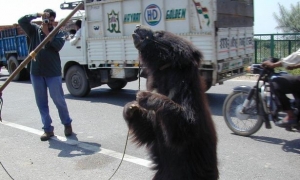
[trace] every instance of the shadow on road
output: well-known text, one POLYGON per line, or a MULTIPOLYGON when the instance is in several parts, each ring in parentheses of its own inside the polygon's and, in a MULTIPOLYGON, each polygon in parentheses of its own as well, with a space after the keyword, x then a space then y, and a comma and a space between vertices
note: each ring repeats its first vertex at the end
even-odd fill
MULTIPOLYGON (((25 84, 31 84, 31 81, 29 80, 22 80, 18 81, 12 81, 9 83, 14 82, 12 83, 17 83, 22 84, 20 83, 25 84)), ((3 83, 8 79, 9 75, 4 75, 6 76, 0 75, 0 81, 3 81, 3 83)))
POLYGON ((250 138, 256 141, 260 141, 261 142, 273 144, 282 145, 282 147, 283 151, 287 152, 291 152, 296 154, 300 154, 300 139, 297 139, 289 141, 287 140, 270 137, 260 136, 251 136, 250 138))
POLYGON ((84 101, 89 101, 92 103, 105 103, 123 107, 126 103, 132 101, 136 99, 136 90, 132 90, 124 89, 116 91, 112 90, 108 88, 102 88, 100 89, 96 89, 91 91, 89 95, 85 97, 75 97, 70 94, 66 94, 65 97, 66 99, 70 99, 84 101))
POLYGON ((70 141, 71 140, 74 144, 64 142, 57 139, 53 140, 49 140, 49 148, 60 150, 58 157, 73 157, 87 155, 91 155, 96 153, 101 150, 100 149, 101 145, 97 143, 86 142, 78 141, 77 134, 74 133, 73 135, 67 138, 67 142, 68 140, 70 141), (89 148, 84 148, 84 147, 88 147, 89 148))

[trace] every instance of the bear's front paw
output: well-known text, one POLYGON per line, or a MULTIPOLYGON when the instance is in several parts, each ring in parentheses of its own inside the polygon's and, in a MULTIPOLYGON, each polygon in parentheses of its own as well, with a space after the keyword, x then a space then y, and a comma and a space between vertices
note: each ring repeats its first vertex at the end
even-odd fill
POLYGON ((147 91, 141 91, 137 93, 137 95, 136 99, 140 107, 150 110, 156 110, 157 108, 158 105, 159 107, 159 102, 157 102, 159 99, 158 94, 147 91))
POLYGON ((131 119, 135 111, 136 112, 138 109, 139 111, 139 106, 136 101, 128 103, 124 106, 123 113, 123 117, 128 120, 129 119, 131 119))
POLYGON ((152 93, 148 91, 139 91, 136 95, 136 99, 139 105, 144 108, 147 109, 148 109, 147 106, 148 100, 150 96, 151 98, 152 93))

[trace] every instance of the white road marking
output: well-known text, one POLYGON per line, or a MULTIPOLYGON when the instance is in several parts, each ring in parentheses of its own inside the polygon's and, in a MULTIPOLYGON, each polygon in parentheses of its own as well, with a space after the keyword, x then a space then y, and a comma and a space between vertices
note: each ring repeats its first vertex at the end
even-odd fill
MULTIPOLYGON (((84 149, 98 153, 109 156, 115 158, 119 159, 121 160, 123 156, 123 153, 121 153, 111 150, 97 147, 97 146, 90 145, 86 143, 83 143, 79 141, 60 136, 54 135, 51 139, 68 144, 69 145, 77 146, 84 149)), ((17 124, 9 122, 3 121, 3 119, 1 124, 2 124, 18 129, 35 134, 40 136, 41 135, 45 132, 38 130, 32 128, 17 124)), ((151 161, 139 158, 125 154, 123 160, 129 162, 143 166, 147 167, 151 167, 152 164, 151 161)))

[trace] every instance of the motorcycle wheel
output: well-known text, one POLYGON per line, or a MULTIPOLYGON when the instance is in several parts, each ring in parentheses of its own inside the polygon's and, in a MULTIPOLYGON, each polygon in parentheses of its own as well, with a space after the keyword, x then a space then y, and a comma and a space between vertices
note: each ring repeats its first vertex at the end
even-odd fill
MULTIPOLYGON (((235 134, 243 136, 249 136, 253 134, 258 131, 261 127, 263 123, 263 121, 262 117, 258 116, 257 111, 256 103, 250 103, 250 107, 249 108, 245 113, 241 113, 242 108, 244 102, 248 95, 248 93, 244 92, 234 92, 230 94, 229 94, 225 100, 224 102, 223 111, 223 116, 227 125, 235 134)), ((251 101, 255 101, 254 97, 251 101)))

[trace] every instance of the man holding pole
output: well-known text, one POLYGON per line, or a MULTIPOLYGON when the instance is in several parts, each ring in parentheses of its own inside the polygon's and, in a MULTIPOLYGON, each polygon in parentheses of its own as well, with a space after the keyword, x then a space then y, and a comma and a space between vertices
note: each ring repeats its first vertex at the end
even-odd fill
MULTIPOLYGON (((65 128, 64 132, 66 137, 72 135, 72 119, 70 118, 62 87, 61 67, 61 63, 59 53, 64 44, 64 36, 63 32, 59 31, 53 38, 48 41, 40 51, 36 54, 34 59, 30 62, 30 76, 34 91, 35 95, 36 102, 40 113, 43 125, 44 133, 41 137, 41 141, 46 141, 50 139, 54 134, 54 127, 50 124, 52 124, 52 120, 49 113, 48 98, 48 89, 51 97, 58 110, 61 121, 65 128)), ((18 23, 26 33, 30 40, 29 50, 31 51, 35 49, 49 34, 54 28, 53 24, 56 16, 56 12, 50 9, 46 9, 43 13, 37 13, 24 16, 19 19, 18 23), (42 17, 43 22, 40 26, 36 24, 31 22, 34 18, 35 19, 39 17, 42 17)))

